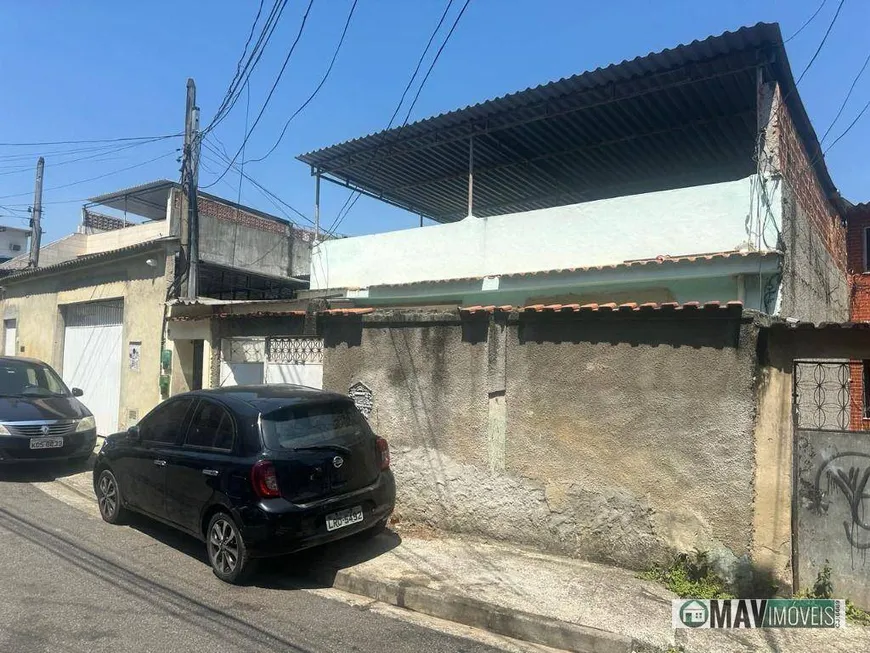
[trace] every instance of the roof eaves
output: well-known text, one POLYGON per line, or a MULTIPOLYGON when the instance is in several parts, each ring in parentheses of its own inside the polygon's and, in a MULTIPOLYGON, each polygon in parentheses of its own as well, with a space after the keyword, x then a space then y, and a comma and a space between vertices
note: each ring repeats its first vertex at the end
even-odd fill
POLYGON ((14 274, 6 276, 2 280, 4 284, 39 276, 51 274, 68 269, 72 269, 127 256, 142 251, 149 251, 172 242, 178 242, 178 237, 170 236, 143 242, 117 249, 82 256, 49 266, 33 268, 28 268, 14 274))

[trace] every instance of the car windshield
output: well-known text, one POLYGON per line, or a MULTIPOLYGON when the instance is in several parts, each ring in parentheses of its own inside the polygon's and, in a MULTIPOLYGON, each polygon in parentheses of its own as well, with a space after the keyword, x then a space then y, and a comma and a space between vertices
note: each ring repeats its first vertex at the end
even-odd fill
POLYGON ((0 363, 0 396, 7 397, 46 396, 69 396, 70 392, 63 382, 50 367, 29 361, 21 361, 5 360, 0 363))
POLYGON ((267 415, 262 419, 262 430, 267 448, 275 450, 280 449, 295 449, 314 445, 319 441, 360 434, 369 434, 370 430, 367 421, 352 404, 338 403, 328 403, 285 408, 267 415))

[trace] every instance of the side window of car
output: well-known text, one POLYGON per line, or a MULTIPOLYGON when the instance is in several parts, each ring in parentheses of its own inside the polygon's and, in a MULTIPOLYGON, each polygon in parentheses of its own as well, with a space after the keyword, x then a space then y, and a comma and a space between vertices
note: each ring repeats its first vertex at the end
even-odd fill
POLYGON ((140 436, 142 440, 164 444, 170 444, 175 442, 178 434, 184 424, 185 418, 193 400, 189 398, 180 398, 168 402, 158 407, 143 419, 139 425, 140 436))
POLYGON ((226 451, 232 450, 235 430, 232 417, 227 410, 218 404, 203 400, 197 408, 194 414, 185 439, 185 446, 226 451))

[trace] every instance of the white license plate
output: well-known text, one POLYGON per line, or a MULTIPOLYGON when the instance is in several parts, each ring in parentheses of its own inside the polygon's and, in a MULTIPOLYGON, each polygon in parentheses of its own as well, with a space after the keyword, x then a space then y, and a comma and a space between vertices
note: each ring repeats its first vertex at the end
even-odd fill
POLYGON ((30 449, 39 449, 60 448, 64 446, 64 439, 61 437, 48 437, 46 438, 31 438, 29 445, 30 449))
POLYGON ((326 525, 328 531, 336 530, 349 525, 361 522, 364 518, 361 506, 357 506, 352 508, 333 513, 326 516, 326 525))

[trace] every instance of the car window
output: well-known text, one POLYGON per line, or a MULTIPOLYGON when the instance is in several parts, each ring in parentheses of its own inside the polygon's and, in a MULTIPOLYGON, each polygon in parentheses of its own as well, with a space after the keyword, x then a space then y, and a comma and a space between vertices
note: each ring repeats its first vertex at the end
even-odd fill
POLYGON ((141 439, 149 442, 166 443, 174 443, 180 430, 182 429, 186 415, 193 402, 192 398, 181 398, 169 401, 155 409, 140 422, 139 429, 141 439))
POLYGON ((185 441, 185 446, 224 450, 231 450, 233 446, 234 427, 232 418, 228 411, 220 405, 207 401, 201 401, 193 416, 185 441))
POLYGON ((69 396, 70 392, 52 369, 44 365, 28 361, 21 361, 7 360, 0 364, 0 396, 48 396, 52 395, 69 396))
POLYGON ((341 436, 372 433, 365 419, 353 404, 342 402, 289 407, 265 415, 262 421, 262 429, 267 448, 275 450, 292 449, 301 445, 300 440, 319 439, 324 437, 341 436))

